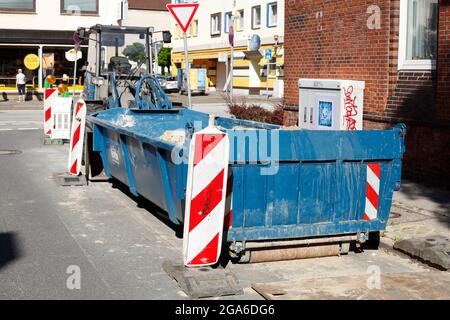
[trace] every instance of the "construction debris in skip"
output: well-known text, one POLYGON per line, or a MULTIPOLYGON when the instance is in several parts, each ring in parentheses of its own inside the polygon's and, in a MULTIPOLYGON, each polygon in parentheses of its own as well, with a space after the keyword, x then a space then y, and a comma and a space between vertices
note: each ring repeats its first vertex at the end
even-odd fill
POLYGON ((163 135, 158 138, 160 140, 174 144, 179 145, 180 145, 184 144, 186 137, 186 131, 182 129, 177 129, 179 130, 171 130, 165 131, 163 135))

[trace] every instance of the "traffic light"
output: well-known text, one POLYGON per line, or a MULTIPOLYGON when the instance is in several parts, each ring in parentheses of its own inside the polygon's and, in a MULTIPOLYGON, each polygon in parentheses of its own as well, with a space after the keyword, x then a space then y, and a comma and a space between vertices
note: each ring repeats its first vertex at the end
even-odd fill
POLYGON ((162 32, 163 36, 163 42, 166 43, 171 43, 171 40, 172 36, 170 31, 164 31, 162 32))

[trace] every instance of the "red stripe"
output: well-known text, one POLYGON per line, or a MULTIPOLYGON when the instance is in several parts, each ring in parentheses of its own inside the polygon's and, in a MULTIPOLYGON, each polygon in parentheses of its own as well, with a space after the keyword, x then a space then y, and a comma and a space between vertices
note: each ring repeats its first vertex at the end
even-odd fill
POLYGON ((368 215, 366 214, 364 214, 364 220, 366 221, 370 221, 370 219, 368 215))
POLYGON ((371 202, 375 209, 376 208, 378 211, 379 200, 379 196, 369 183, 366 183, 366 195, 367 199, 371 202))
POLYGON ((374 173, 378 178, 379 179, 380 179, 381 173, 381 165, 379 164, 369 164, 368 166, 374 173))
POLYGON ((195 166, 205 158, 220 142, 225 136, 225 134, 198 134, 200 135, 196 135, 195 153, 194 160, 194 166, 195 166))
POLYGON ((47 99, 57 90, 53 89, 46 89, 45 92, 45 99, 47 99))
POLYGON ((72 145, 72 152, 78 143, 80 139, 81 125, 79 125, 76 130, 74 134, 72 145))
POLYGON ((78 102, 75 109, 75 115, 78 115, 79 111, 80 111, 84 104, 85 103, 79 102, 78 102))
POLYGON ((219 233, 216 234, 216 235, 206 247, 190 262, 189 261, 188 265, 198 265, 209 264, 217 262, 218 254, 219 237, 219 233))
POLYGON ((191 200, 190 216, 189 231, 190 232, 198 226, 214 209, 221 202, 223 193, 224 173, 224 168, 210 183, 205 189, 200 192, 195 198, 191 200))
POLYGON ((45 122, 49 121, 51 118, 51 107, 49 107, 45 112, 45 122))
POLYGON ((50 135, 51 135, 52 131, 50 130, 45 134, 50 135))
POLYGON ((72 166, 70 170, 70 173, 76 175, 78 174, 77 169, 77 159, 76 159, 72 166))

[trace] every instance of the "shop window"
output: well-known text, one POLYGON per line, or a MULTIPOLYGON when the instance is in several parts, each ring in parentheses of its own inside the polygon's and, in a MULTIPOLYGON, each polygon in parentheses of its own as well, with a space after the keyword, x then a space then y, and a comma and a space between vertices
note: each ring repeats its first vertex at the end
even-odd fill
POLYGON ((276 1, 275 3, 269 3, 267 6, 267 27, 276 27, 278 22, 278 9, 276 1))
MULTIPOLYGON (((69 47, 58 47, 44 46, 42 54, 42 76, 44 80, 48 75, 53 75, 56 77, 57 83, 64 83, 67 85, 72 85, 74 80, 73 75, 74 71, 73 70, 74 66, 73 62, 69 62, 65 57, 65 53, 69 50, 69 47)), ((77 68, 77 77, 76 82, 79 86, 83 83, 81 79, 83 74, 82 69, 83 65, 86 63, 87 51, 87 47, 82 47, 81 50, 83 54, 83 58, 78 61, 77 68)))
POLYGON ((284 77, 284 66, 278 65, 277 64, 276 72, 276 76, 281 78, 284 77))
POLYGON ((435 69, 437 49, 438 0, 401 0, 400 7, 400 22, 399 57, 399 69, 435 69))
POLYGON ((212 36, 216 36, 221 34, 221 13, 211 14, 211 34, 212 36))
POLYGON ((252 9, 252 29, 260 29, 261 25, 261 6, 254 6, 252 9))
POLYGON ((14 47, 10 46, 2 47, 0 45, 0 90, 16 90, 16 77, 18 69, 22 69, 26 77, 26 83, 27 87, 36 87, 38 83, 38 69, 34 70, 29 70, 25 65, 24 60, 27 55, 31 54, 38 55, 39 53, 37 47, 24 47, 26 46, 14 47))
POLYGON ((61 0, 61 13, 70 14, 98 14, 99 10, 99 0, 61 0))
POLYGON ((3 12, 35 12, 36 6, 36 0, 0 0, 0 11, 3 12))

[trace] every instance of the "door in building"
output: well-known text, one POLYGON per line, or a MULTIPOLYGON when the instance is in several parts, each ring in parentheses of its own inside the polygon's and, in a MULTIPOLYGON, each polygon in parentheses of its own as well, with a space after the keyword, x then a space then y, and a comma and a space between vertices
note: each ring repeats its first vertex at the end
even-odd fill
POLYGON ((219 91, 224 91, 224 87, 226 83, 227 78, 226 69, 226 63, 224 62, 218 62, 217 65, 216 74, 217 72, 217 81, 216 90, 219 91))

